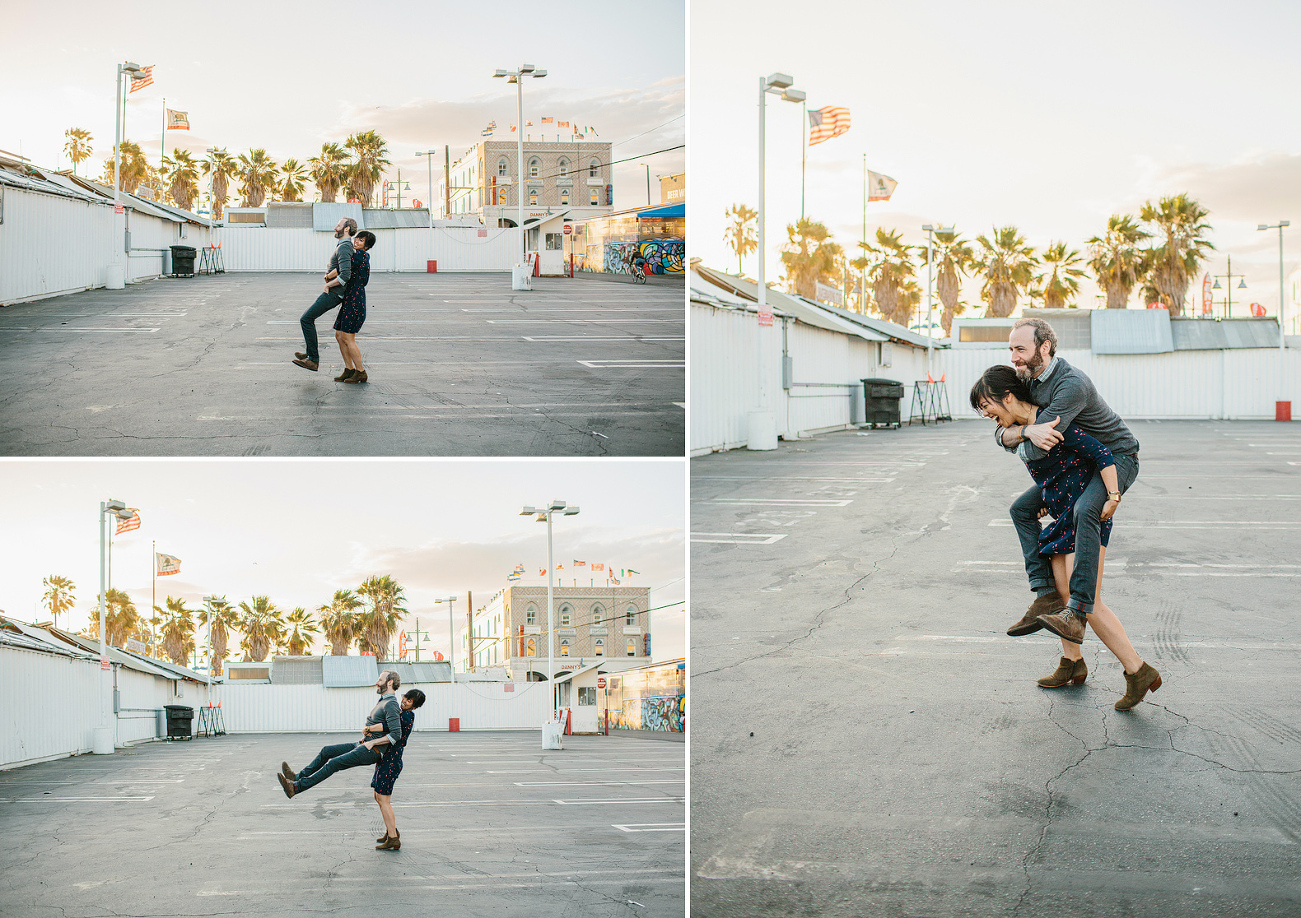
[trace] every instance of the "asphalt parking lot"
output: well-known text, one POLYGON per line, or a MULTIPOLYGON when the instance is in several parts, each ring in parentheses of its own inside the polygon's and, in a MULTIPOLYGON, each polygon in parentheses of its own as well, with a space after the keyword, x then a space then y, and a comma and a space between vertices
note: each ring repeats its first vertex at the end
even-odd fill
POLYGON ((369 319, 357 337, 370 380, 364 385, 334 383, 343 366, 332 332, 335 311, 316 322, 322 358, 318 373, 290 363, 303 343, 298 319, 321 290, 317 276, 303 273, 242 273, 154 280, 116 291, 100 289, 0 308, 0 454, 22 456, 683 456, 685 449, 685 296, 682 282, 605 283, 589 278, 534 278, 532 291, 511 291, 509 274, 373 273, 368 289, 369 319))
POLYGON ((542 752, 540 733, 416 733, 410 739, 392 800, 403 847, 398 851, 373 850, 385 829, 369 785, 372 769, 358 768, 340 773, 290 801, 273 777, 283 758, 299 769, 324 745, 352 739, 341 735, 242 735, 147 744, 106 756, 85 755, 0 772, 0 874, 3 891, 0 913, 8 918, 248 915, 682 916, 685 906, 685 745, 624 736, 565 738, 565 750, 542 752))
POLYGON ((935 427, 828 434, 761 454, 740 450, 692 460, 691 913, 704 916, 1141 916, 1297 916, 1301 909, 1301 684, 1293 676, 1301 647, 1295 603, 1301 584, 1301 425, 1263 422, 1140 422, 1131 425, 1142 444, 1140 476, 1117 513, 1102 596, 1123 622, 1139 654, 1163 673, 1164 686, 1128 714, 1111 707, 1125 691, 1122 667, 1090 632, 1083 647, 1090 677, 1083 686, 1047 691, 1034 683, 1053 669, 1061 651, 1052 635, 1005 636, 1031 599, 1007 507, 1031 481, 1020 462, 992 446, 990 422, 960 421, 935 427))

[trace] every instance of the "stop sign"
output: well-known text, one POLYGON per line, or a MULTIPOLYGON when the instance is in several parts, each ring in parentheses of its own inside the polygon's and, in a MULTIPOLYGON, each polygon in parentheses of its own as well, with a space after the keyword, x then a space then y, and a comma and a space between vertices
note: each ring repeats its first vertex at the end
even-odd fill
POLYGON ((572 228, 570 225, 565 225, 563 229, 564 236, 571 234, 572 228))
POLYGON ((606 679, 603 677, 599 677, 597 681, 597 687, 600 689, 606 689, 606 679))

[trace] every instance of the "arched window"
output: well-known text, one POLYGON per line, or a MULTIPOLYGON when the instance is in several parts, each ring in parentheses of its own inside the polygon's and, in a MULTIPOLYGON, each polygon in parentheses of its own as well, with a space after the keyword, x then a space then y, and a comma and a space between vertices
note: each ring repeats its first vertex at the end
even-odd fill
POLYGON ((529 204, 533 206, 537 205, 538 201, 538 193, 536 189, 530 189, 529 200, 529 204))
POLYGON ((537 624, 537 606, 533 603, 529 603, 526 609, 526 624, 532 626, 537 624))
POLYGON ((500 177, 504 177, 508 175, 508 161, 505 157, 499 159, 497 170, 497 175, 500 177))
POLYGON ((626 655, 629 657, 636 657, 636 646, 634 640, 629 640, 626 645, 626 655))
POLYGON ((569 656, 570 643, 568 639, 562 639, 560 642, 560 656, 565 657, 569 656))
POLYGON ((560 625, 563 627, 570 627, 572 624, 573 609, 567 602, 561 606, 559 611, 560 617, 560 625))
POLYGON ((599 174, 600 164, 598 159, 592 158, 589 164, 589 178, 598 178, 599 174))
POLYGON ((597 625, 602 624, 605 617, 605 608, 599 603, 597 603, 592 606, 592 624, 597 625))
POLYGON ((562 157, 558 163, 558 178, 567 178, 569 174, 569 162, 567 158, 562 157))
POLYGON ((599 197, 597 189, 592 189, 590 193, 590 205, 595 206, 599 205, 599 197))
POLYGON ((602 639, 597 639, 594 643, 594 656, 604 656, 604 643, 602 639))
POLYGON ((526 646, 526 653, 528 657, 535 657, 537 648, 536 639, 532 637, 527 639, 526 646))
POLYGON ((636 625, 637 608, 632 604, 627 604, 625 611, 625 625, 636 625))
POLYGON ((528 174, 530 178, 537 178, 540 174, 540 159, 535 157, 530 160, 528 166, 528 174))
POLYGON ((562 189, 560 197, 562 205, 569 205, 569 193, 568 189, 562 189))

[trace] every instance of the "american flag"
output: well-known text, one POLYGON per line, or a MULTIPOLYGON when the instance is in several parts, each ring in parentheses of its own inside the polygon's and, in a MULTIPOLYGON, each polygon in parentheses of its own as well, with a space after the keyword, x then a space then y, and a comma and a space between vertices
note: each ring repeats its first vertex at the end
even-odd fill
POLYGON ((156 572, 157 576, 164 576, 178 574, 180 571, 181 562, 179 558, 167 554, 155 552, 156 558, 156 572))
POLYGON ((547 117, 543 117, 541 123, 544 124, 550 124, 554 123, 554 119, 550 116, 545 116, 547 117))
POLYGON ((132 515, 131 519, 119 521, 116 528, 115 533, 120 535, 125 532, 135 530, 139 528, 141 522, 138 509, 132 508, 127 508, 132 515))
POLYGON ((586 566, 587 562, 580 560, 573 560, 573 567, 581 567, 586 566))
POLYGON ((811 146, 847 132, 851 125, 850 113, 847 108, 825 107, 818 110, 808 112, 810 129, 809 144, 811 146))
POLYGON ((153 65, 143 68, 144 77, 137 79, 134 75, 129 87, 129 92, 133 92, 151 85, 153 82, 152 75, 153 65))

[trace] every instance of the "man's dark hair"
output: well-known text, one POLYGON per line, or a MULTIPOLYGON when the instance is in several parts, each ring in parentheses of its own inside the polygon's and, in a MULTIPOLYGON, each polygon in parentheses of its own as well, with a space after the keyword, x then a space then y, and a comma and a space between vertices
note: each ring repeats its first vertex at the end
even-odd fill
POLYGON ((995 365, 986 370, 972 387, 970 397, 971 405, 976 412, 981 413, 986 402, 1002 403, 1005 397, 1010 393, 1025 403, 1032 403, 1031 395, 1027 384, 1021 380, 1013 368, 1005 365, 995 365))
POLYGON ((400 678, 397 673, 391 670, 385 670, 382 675, 386 676, 393 690, 395 690, 400 687, 400 678))
POLYGON ((422 706, 426 697, 424 692, 418 689, 412 689, 405 693, 403 697, 411 700, 413 710, 422 706))
POLYGON ((342 221, 348 231, 348 235, 355 235, 357 232, 357 223, 355 219, 351 218, 344 218, 342 221))
POLYGON ((366 230, 364 230, 359 233, 356 233, 354 238, 362 240, 366 250, 370 250, 374 245, 377 240, 375 234, 366 230))
POLYGON ((1055 356, 1057 345, 1057 338, 1051 325, 1045 320, 1038 318, 1021 318, 1014 324, 1013 329, 1027 325, 1034 328, 1035 342, 1035 352, 1037 353, 1045 341, 1050 342, 1049 357, 1055 356))

